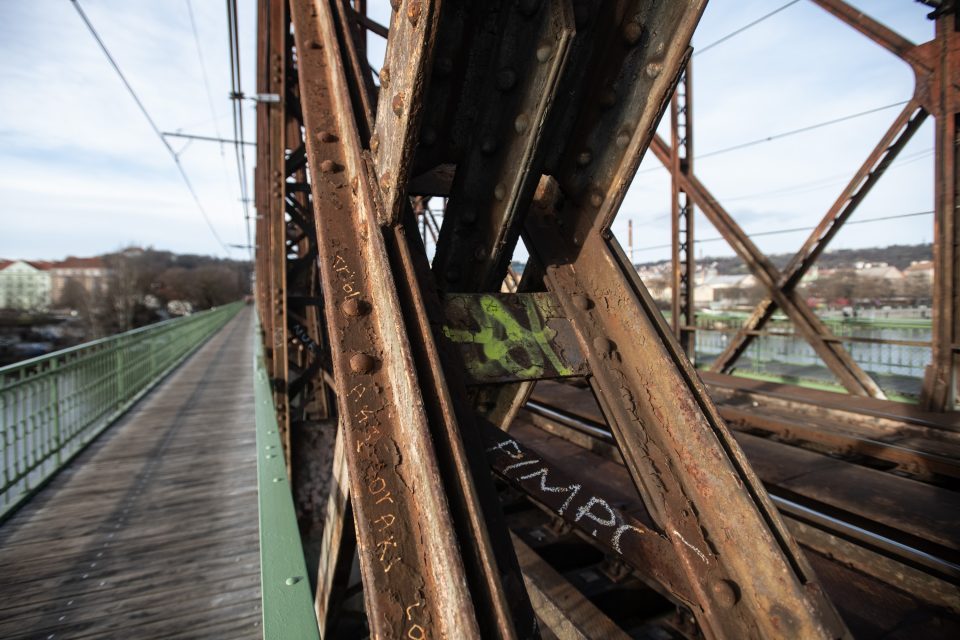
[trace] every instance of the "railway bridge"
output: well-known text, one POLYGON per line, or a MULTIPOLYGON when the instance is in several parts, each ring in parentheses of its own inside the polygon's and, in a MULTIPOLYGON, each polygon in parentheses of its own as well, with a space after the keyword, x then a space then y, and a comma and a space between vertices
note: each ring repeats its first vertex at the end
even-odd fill
POLYGON ((233 305, 0 370, 4 481, 0 541, 0 634, 12 637, 64 637, 471 638, 955 638, 960 636, 960 425, 957 366, 960 335, 956 164, 960 39, 954 2, 930 0, 935 39, 915 44, 842 0, 810 0, 905 62, 916 75, 916 91, 784 270, 767 258, 694 173, 691 39, 706 2, 656 0, 462 3, 392 0, 389 24, 375 23, 359 0, 260 0, 258 22, 255 309, 233 305), (883 339, 836 335, 796 291, 802 278, 925 120, 936 128, 934 315, 922 394, 915 403, 896 402, 852 354, 851 343, 883 339), (708 367, 696 361, 694 209, 714 225, 764 289, 765 297, 708 367), (672 179, 672 310, 662 315, 611 227, 641 160, 649 152, 669 167, 672 179), (768 326, 781 316, 837 381, 833 391, 734 376, 751 344, 778 334, 768 326), (366 50, 371 37, 387 39, 383 66, 371 69, 366 50), (530 256, 521 275, 511 268, 518 247, 530 256), (656 133, 669 112, 670 140, 656 133))

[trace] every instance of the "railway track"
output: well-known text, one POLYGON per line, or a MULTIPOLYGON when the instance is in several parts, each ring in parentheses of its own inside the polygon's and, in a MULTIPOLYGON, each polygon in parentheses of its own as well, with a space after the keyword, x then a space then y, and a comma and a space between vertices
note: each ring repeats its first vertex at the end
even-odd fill
MULTIPOLYGON (((791 417, 777 416, 778 397, 762 407, 763 397, 754 389, 728 394, 718 408, 736 431, 735 436, 794 537, 802 547, 825 589, 856 637, 957 637, 960 632, 960 541, 957 536, 960 499, 955 486, 960 459, 922 450, 921 445, 936 438, 951 445, 957 433, 929 424, 890 414, 873 425, 861 420, 857 431, 841 418, 829 430, 812 420, 800 421, 791 406, 791 417), (751 420, 736 420, 745 393, 751 396, 751 420)), ((683 607, 665 594, 671 593, 670 567, 634 562, 630 546, 646 536, 644 558, 663 538, 637 494, 590 389, 552 382, 540 382, 505 436, 487 433, 493 469, 504 483, 509 524, 516 535, 595 607, 594 617, 607 617, 634 637, 696 637, 696 629, 683 607), (660 602, 641 615, 636 611, 637 591, 646 591, 644 602, 660 602), (571 479, 587 475, 590 486, 571 479)), ((819 405, 808 410, 824 414, 830 408, 819 405)))

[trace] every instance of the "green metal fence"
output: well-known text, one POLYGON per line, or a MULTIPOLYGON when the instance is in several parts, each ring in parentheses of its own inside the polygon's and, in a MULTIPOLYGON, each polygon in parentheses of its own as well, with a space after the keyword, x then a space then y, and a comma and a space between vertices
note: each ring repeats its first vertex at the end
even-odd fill
POLYGON ((166 321, 0 368, 0 475, 0 523, 147 391, 209 337, 226 324, 243 306, 238 302, 208 311, 166 321))
POLYGON ((306 571, 304 556, 282 449, 270 380, 265 367, 259 330, 257 331, 254 364, 255 403, 260 541, 263 638, 270 640, 283 640, 291 637, 300 640, 319 640, 319 629, 314 610, 311 588, 306 571))

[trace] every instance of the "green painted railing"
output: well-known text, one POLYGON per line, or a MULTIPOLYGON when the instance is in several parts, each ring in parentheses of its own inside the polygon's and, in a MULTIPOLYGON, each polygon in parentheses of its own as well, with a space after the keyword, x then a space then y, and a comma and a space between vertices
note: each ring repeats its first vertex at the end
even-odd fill
POLYGON ((243 306, 238 302, 208 311, 166 321, 0 368, 0 503, 0 523, 6 518, 145 393, 203 342, 226 324, 243 306))
POLYGON ((263 359, 262 346, 258 331, 255 338, 254 374, 259 513, 263 638, 270 640, 319 640, 319 629, 314 609, 310 583, 307 576, 301 541, 283 455, 270 382, 263 359))

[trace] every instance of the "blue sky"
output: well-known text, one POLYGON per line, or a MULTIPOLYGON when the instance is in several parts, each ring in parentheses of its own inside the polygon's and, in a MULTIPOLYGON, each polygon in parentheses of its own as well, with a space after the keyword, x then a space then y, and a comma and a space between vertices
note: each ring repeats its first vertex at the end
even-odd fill
MULTIPOLYGON (((173 164, 67 0, 0 0, 0 225, 0 257, 44 258, 95 254, 135 243, 182 252, 224 254, 207 228, 173 164)), ((913 90, 913 75, 906 65, 808 1, 801 0, 761 24, 694 58, 696 150, 702 153, 909 99, 913 90)), ((192 0, 214 100, 211 114, 185 0, 80 0, 83 7, 162 130, 231 136, 226 19, 223 0, 192 0)), ((696 162, 697 175, 749 233, 815 225, 898 112, 894 107, 864 117, 696 162)), ((205 142, 173 142, 216 228, 226 243, 245 243, 239 189, 232 149, 205 142)), ((932 126, 928 121, 854 216, 860 219, 931 210, 933 201, 932 126)), ((627 218, 633 219, 637 261, 667 258, 668 249, 639 250, 669 243, 669 179, 652 155, 643 164, 613 230, 626 246, 627 218)), ((931 241, 932 215, 853 226, 841 232, 831 246, 839 248, 931 241)), ((693 41, 701 48, 783 4, 781 0, 711 0, 693 41)), ((917 43, 930 39, 934 33, 923 6, 907 0, 863 0, 852 3, 917 43)), ((255 3, 239 0, 244 90, 254 92, 255 3)), ((802 243, 805 233, 757 237, 757 244, 766 252, 791 252, 802 243)), ((731 255, 721 241, 698 245, 698 255, 731 255)), ((710 239, 718 234, 698 215, 697 237, 710 239)), ((389 4, 371 1, 372 13, 385 22, 389 4)), ((252 105, 246 107, 247 137, 253 139, 254 122, 252 105)), ((372 36, 371 58, 383 50, 372 36)))

